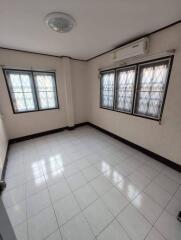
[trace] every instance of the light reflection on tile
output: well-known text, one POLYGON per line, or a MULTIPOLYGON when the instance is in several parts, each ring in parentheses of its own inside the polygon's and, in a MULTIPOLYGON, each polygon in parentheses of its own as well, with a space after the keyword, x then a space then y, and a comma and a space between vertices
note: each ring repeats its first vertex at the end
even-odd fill
MULTIPOLYGON (((131 227, 130 223, 136 224, 139 228, 137 234, 145 235, 148 229, 148 225, 145 221, 147 220, 150 224, 154 224, 162 208, 165 207, 165 214, 156 223, 158 230, 161 235, 150 233, 146 238, 151 239, 158 236, 160 240, 160 236, 171 236, 172 240, 177 240, 180 230, 176 226, 175 218, 179 209, 181 197, 181 189, 179 185, 181 179, 180 174, 173 170, 166 167, 147 156, 108 136, 90 127, 82 127, 70 132, 66 131, 59 133, 46 136, 11 145, 6 177, 7 187, 2 195, 8 196, 3 199, 12 223, 15 227, 15 231, 21 240, 50 239, 62 239, 58 231, 57 232, 58 224, 54 215, 53 206, 56 206, 55 213, 58 217, 60 226, 67 221, 67 229, 74 232, 74 225, 77 221, 70 220, 80 212, 87 212, 87 219, 94 229, 96 235, 102 231, 98 239, 120 239, 119 233, 123 233, 120 223, 112 224, 112 216, 118 216, 129 206, 129 210, 118 219, 127 227, 128 232, 121 237, 126 238, 134 235, 135 229, 131 227), (172 226, 172 234, 170 230, 170 223, 172 226), (26 231, 27 222, 29 230, 26 231), (96 206, 96 202, 102 203, 96 206), (29 219, 27 217, 27 206, 29 219), (114 230, 118 231, 116 235, 114 230), (39 194, 42 192, 47 194, 39 194)), ((78 221, 78 227, 81 226, 81 221, 78 221)), ((74 238, 74 233, 69 238, 74 238)), ((140 239, 139 235, 134 238, 140 239)))
POLYGON ((141 191, 136 185, 126 179, 124 179, 124 180, 120 182, 116 185, 117 189, 123 193, 129 200, 133 200, 141 191))
POLYGON ((111 169, 107 171, 102 174, 112 182, 112 184, 116 184, 119 183, 119 182, 124 180, 124 176, 119 173, 115 170, 113 169, 112 171, 111 169))

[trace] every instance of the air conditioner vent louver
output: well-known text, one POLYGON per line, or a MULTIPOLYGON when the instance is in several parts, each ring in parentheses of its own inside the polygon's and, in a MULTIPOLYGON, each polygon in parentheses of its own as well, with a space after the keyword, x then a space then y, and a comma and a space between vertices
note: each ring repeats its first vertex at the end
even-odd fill
POLYGON ((119 48, 115 50, 112 54, 112 58, 114 62, 120 61, 131 58, 141 56, 143 56, 147 54, 149 50, 149 39, 147 38, 143 38, 139 40, 125 46, 119 48))

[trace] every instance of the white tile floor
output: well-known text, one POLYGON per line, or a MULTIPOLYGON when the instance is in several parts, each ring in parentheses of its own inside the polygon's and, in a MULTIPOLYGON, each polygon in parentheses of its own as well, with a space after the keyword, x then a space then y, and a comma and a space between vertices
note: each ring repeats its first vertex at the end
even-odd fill
POLYGON ((8 214, 18 240, 111 240, 181 240, 181 225, 176 219, 177 212, 181 209, 181 175, 177 172, 131 148, 109 137, 90 127, 82 127, 72 131, 67 131, 11 145, 6 176, 7 187, 2 196, 8 214))

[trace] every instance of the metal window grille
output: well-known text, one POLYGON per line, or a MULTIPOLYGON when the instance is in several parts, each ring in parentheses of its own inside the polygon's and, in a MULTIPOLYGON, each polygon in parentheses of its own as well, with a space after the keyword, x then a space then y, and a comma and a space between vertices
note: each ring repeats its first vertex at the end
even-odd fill
POLYGON ((115 108, 116 110, 131 113, 132 111, 133 100, 134 92, 135 79, 136 71, 136 67, 134 66, 130 68, 117 69, 116 80, 117 78, 116 85, 116 99, 115 108))
POLYGON ((56 92, 55 77, 54 73, 49 73, 35 72, 33 73, 34 75, 35 83, 37 96, 38 100, 39 108, 42 109, 48 109, 57 108, 58 106, 57 96, 56 92))
POLYGON ((11 102, 14 113, 18 113, 35 111, 53 109, 58 108, 58 99, 56 86, 55 73, 53 72, 43 72, 23 70, 3 69, 6 81, 11 102))
POLYGON ((158 119, 160 118, 161 111, 163 103, 164 96, 167 83, 167 78, 169 69, 170 61, 168 60, 161 60, 163 61, 154 62, 147 64, 143 64, 139 66, 138 76, 138 80, 136 94, 136 98, 134 112, 136 114, 153 118, 158 119))
POLYGON ((35 96, 35 93, 33 85, 33 81, 31 72, 25 71, 18 71, 6 70, 5 72, 7 77, 7 81, 11 98, 11 101, 14 108, 14 111, 17 112, 33 111, 37 109, 37 104, 35 96))
POLYGON ((105 108, 113 109, 114 97, 114 86, 115 72, 113 71, 108 71, 110 72, 105 72, 101 74, 101 105, 104 109, 105 108))
POLYGON ((169 79, 174 56, 170 56, 157 59, 144 62, 137 63, 127 66, 101 71, 100 90, 100 107, 111 110, 120 112, 151 119, 159 121, 161 120, 168 84, 169 79))

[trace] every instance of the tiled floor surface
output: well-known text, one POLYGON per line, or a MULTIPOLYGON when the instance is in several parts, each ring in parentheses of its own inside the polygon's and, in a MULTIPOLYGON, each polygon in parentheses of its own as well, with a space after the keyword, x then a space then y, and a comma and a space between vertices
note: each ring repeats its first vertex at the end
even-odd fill
POLYGON ((177 172, 131 148, 90 127, 82 127, 72 131, 66 131, 15 144, 11 146, 6 176, 7 187, 3 194, 3 200, 18 240, 91 240, 95 239, 100 240, 181 240, 181 224, 176 220, 176 216, 181 207, 181 175, 177 172))

